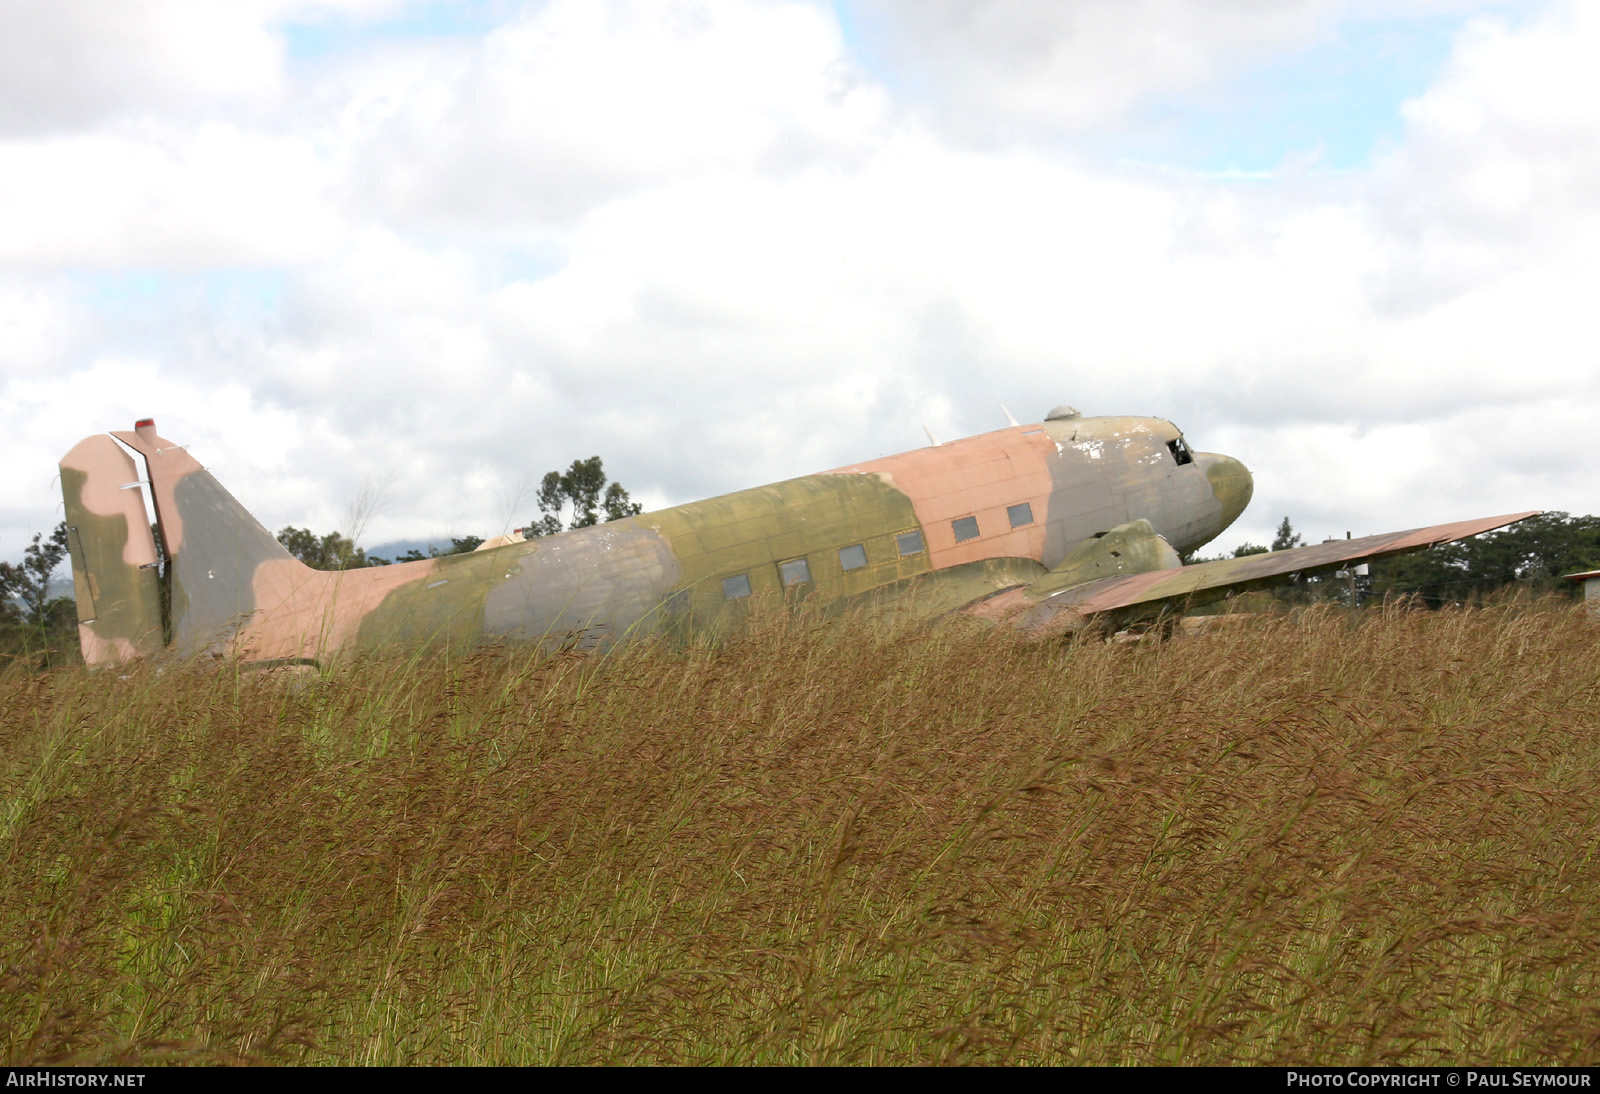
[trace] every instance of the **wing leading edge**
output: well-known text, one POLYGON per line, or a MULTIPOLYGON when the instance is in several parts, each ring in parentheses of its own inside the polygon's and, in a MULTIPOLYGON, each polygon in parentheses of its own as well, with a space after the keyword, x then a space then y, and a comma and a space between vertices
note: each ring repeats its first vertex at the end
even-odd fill
POLYGON ((1200 606, 1238 592, 1278 584, 1291 574, 1315 574, 1466 538, 1539 515, 1539 510, 1457 522, 1216 561, 1091 580, 1040 598, 1028 596, 1027 587, 1008 590, 980 607, 976 614, 1008 617, 1025 630, 1043 632, 1065 628, 1091 616, 1103 617, 1109 622, 1126 623, 1156 616, 1168 608, 1200 606))

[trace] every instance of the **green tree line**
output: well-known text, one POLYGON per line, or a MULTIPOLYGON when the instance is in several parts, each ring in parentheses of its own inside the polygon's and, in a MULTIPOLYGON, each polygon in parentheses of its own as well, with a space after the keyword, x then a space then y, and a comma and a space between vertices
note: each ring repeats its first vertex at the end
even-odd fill
MULTIPOLYGON (((1353 579, 1325 576, 1300 580, 1275 591, 1279 600, 1348 600, 1353 589, 1360 603, 1395 595, 1411 595, 1432 606, 1468 602, 1507 588, 1577 597, 1582 594, 1577 584, 1563 579, 1566 575, 1600 568, 1600 518, 1552 511, 1511 526, 1426 550, 1372 562, 1367 576, 1353 579)), ((1196 562, 1290 549, 1304 542, 1285 515, 1270 546, 1245 542, 1227 554, 1196 562)))
POLYGON ((1425 551, 1378 561, 1372 567, 1373 594, 1404 593, 1416 595, 1429 604, 1460 603, 1512 585, 1539 593, 1562 593, 1576 597, 1582 594, 1578 584, 1564 579, 1565 575, 1600 569, 1600 516, 1574 516, 1554 510, 1501 529, 1425 551))
POLYGON ((0 561, 0 657, 24 658, 44 666, 70 657, 77 651, 75 602, 72 596, 52 596, 51 581, 68 553, 68 532, 64 520, 50 534, 36 533, 19 563, 0 561))
MULTIPOLYGON (((552 471, 543 476, 536 498, 541 515, 521 530, 527 538, 546 536, 642 513, 642 504, 634 502, 622 484, 608 481, 599 455, 573 462, 566 472, 552 471)), ((310 530, 289 525, 278 532, 276 538, 299 562, 318 570, 345 570, 421 560, 475 551, 485 540, 475 536, 452 538, 449 550, 430 546, 427 554, 415 548, 393 559, 369 555, 350 538, 334 531, 320 536, 310 530)))
POLYGON ((407 562, 473 551, 483 542, 483 538, 472 536, 452 539, 450 549, 442 550, 431 546, 426 554, 415 548, 394 559, 369 555, 351 539, 338 532, 332 532, 319 536, 309 529, 287 526, 277 533, 276 538, 297 560, 316 570, 345 570, 388 565, 394 562, 407 562))

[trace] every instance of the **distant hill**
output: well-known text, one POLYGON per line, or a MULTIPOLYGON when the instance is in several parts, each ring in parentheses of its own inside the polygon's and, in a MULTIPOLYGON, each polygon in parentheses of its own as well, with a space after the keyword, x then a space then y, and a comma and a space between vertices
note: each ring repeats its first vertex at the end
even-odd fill
POLYGON ((430 547, 444 553, 452 548, 450 536, 437 540, 424 539, 391 541, 366 548, 366 556, 383 558, 392 561, 414 549, 427 556, 430 547))

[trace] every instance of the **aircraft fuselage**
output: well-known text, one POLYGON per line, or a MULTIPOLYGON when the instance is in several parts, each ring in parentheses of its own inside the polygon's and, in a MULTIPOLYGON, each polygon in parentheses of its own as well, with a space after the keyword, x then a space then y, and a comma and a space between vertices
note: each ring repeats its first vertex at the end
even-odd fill
MULTIPOLYGON (((170 569, 170 644, 182 653, 225 652, 252 659, 318 659, 338 649, 404 642, 467 644, 503 639, 594 646, 649 632, 683 619, 715 620, 753 600, 795 595, 831 603, 873 592, 945 584, 959 598, 1046 575, 1086 541, 1128 521, 1144 520, 1177 551, 1190 551, 1220 534, 1249 503, 1250 472, 1230 457, 1190 451, 1175 426, 1159 418, 1069 416, 1014 427, 556 535, 461 555, 340 573, 313 572, 294 560, 191 456, 146 429, 114 436, 146 457, 170 569)), ((120 634, 115 610, 86 625, 85 648, 112 662, 149 648, 149 609, 124 614, 144 621, 142 635, 120 634)), ((70 522, 109 521, 89 500, 96 491, 71 489, 103 455, 90 438, 62 461, 70 522)), ((151 554, 138 544, 125 557, 151 554)))

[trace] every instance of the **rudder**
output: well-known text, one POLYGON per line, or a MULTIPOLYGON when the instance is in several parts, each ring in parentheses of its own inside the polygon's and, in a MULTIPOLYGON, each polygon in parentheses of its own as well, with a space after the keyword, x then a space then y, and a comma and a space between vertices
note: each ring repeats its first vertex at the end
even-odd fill
POLYGON ((111 434, 146 459, 162 545, 168 566, 170 643, 179 654, 232 652, 233 640, 258 610, 254 588, 255 571, 264 563, 286 564, 298 571, 304 569, 290 554, 186 449, 157 435, 153 420, 144 419, 132 431, 111 434))
POLYGON ((141 476, 131 457, 106 435, 96 435, 79 442, 59 462, 81 648, 87 665, 114 666, 158 652, 166 643, 157 552, 140 485, 141 476))

